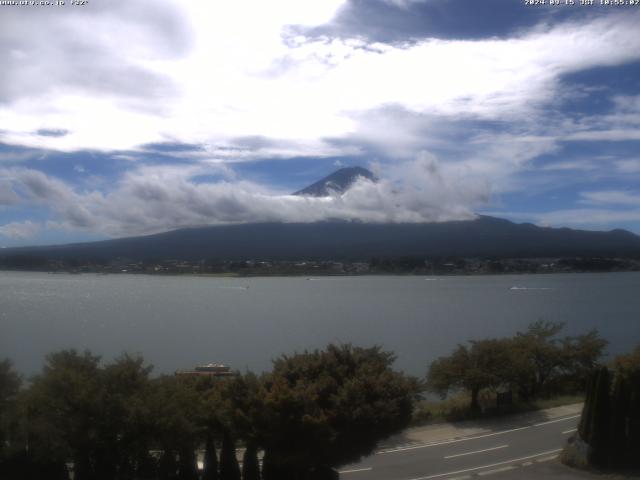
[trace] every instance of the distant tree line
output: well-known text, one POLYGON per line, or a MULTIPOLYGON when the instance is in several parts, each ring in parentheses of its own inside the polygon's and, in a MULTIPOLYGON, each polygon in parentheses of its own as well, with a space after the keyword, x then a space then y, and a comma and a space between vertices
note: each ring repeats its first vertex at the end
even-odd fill
POLYGON ((281 357, 274 361, 272 371, 259 376, 249 373, 227 378, 169 376, 151 377, 151 368, 141 357, 125 355, 105 365, 93 353, 68 350, 50 354, 42 371, 25 386, 9 361, 0 362, 0 477, 4 480, 68 480, 71 467, 75 480, 175 479, 188 480, 267 480, 338 479, 335 467, 356 461, 372 452, 378 442, 408 426, 419 391, 419 381, 391 369, 395 356, 378 348, 328 345, 327 349, 281 357), (202 471, 197 466, 197 454, 204 450, 202 471), (237 447, 243 453, 242 470, 235 455, 237 447))
POLYGON ((461 344, 448 356, 440 357, 430 365, 427 376, 427 389, 444 396, 452 392, 465 391, 470 393, 470 412, 476 415, 480 410, 480 393, 484 390, 511 391, 518 400, 526 402, 542 397, 548 397, 568 393, 584 393, 589 376, 603 355, 607 343, 595 329, 583 335, 559 337, 564 325, 560 323, 538 321, 529 325, 525 331, 509 337, 471 341, 467 345, 461 344))

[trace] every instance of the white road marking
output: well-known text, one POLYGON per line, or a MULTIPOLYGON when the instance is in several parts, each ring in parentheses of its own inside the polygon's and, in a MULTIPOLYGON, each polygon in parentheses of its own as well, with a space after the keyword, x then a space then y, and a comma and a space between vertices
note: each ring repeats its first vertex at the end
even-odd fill
POLYGON ((474 440, 488 437, 498 435, 509 433, 526 429, 531 428, 531 426, 524 426, 526 427, 521 427, 502 431, 489 433, 476 436, 450 440, 444 441, 442 442, 426 444, 409 447, 405 447, 394 449, 385 450, 377 452, 376 451, 376 455, 383 454, 393 453, 401 451, 411 450, 424 448, 455 443, 474 440))
POLYGON ((421 477, 417 477, 410 480, 424 480, 462 473, 489 468, 497 466, 529 459, 558 452, 563 449, 556 449, 522 457, 508 460, 487 465, 476 467, 455 471, 421 477))
POLYGON ((559 456, 557 455, 552 455, 550 456, 541 458, 537 458, 535 461, 538 463, 549 461, 553 460, 559 456))
POLYGON ((478 471, 478 475, 481 476, 498 473, 515 469, 517 467, 513 466, 508 466, 495 469, 479 472, 478 471))
POLYGON ((485 452, 500 449, 506 448, 509 446, 507 445, 503 445, 490 448, 475 451, 457 454, 446 456, 443 458, 448 459, 449 459, 468 455, 485 452))
POLYGON ((554 420, 552 420, 536 424, 532 425, 535 427, 543 426, 549 424, 555 423, 573 419, 578 418, 582 415, 573 415, 575 416, 566 417, 554 420))
POLYGON ((567 434, 577 431, 577 428, 572 428, 574 429, 570 429, 562 432, 562 434, 567 434))
POLYGON ((582 415, 573 415, 575 416, 566 417, 536 424, 501 431, 488 433, 474 436, 456 439, 452 439, 440 442, 423 444, 404 447, 392 448, 376 452, 375 455, 386 454, 411 450, 426 448, 442 445, 474 440, 513 432, 558 422, 574 419, 579 417, 582 415))
POLYGON ((338 473, 341 474, 354 473, 358 472, 371 471, 372 469, 372 467, 368 467, 368 468, 355 469, 339 471, 338 473))

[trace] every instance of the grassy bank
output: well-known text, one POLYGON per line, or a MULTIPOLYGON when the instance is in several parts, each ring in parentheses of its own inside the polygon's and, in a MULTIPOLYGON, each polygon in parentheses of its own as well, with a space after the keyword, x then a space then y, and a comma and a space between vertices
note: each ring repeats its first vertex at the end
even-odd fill
POLYGON ((418 426, 430 424, 468 420, 482 418, 490 418, 510 414, 527 412, 584 402, 584 395, 563 395, 551 398, 539 399, 527 402, 516 401, 511 405, 498 408, 495 403, 495 394, 487 394, 480 397, 481 414, 474 414, 470 409, 470 395, 461 393, 440 401, 426 400, 419 403, 414 411, 413 426, 418 426))

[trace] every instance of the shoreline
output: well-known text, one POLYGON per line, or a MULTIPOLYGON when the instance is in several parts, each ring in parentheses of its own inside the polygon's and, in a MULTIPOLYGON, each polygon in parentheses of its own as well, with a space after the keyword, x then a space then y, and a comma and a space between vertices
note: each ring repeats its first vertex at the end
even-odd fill
POLYGON ((583 271, 579 270, 571 271, 533 272, 484 272, 462 273, 433 273, 374 272, 358 273, 322 273, 318 272, 294 273, 248 273, 226 272, 221 273, 173 272, 167 272, 157 273, 140 271, 112 272, 90 271, 73 271, 61 270, 57 271, 43 270, 9 269, 0 269, 0 273, 37 273, 55 275, 82 275, 105 276, 118 276, 123 275, 157 277, 185 277, 208 278, 228 278, 232 279, 249 278, 302 278, 306 280, 314 280, 322 278, 333 278, 337 277, 344 278, 369 277, 423 277, 427 281, 436 281, 443 278, 458 277, 495 277, 516 276, 520 277, 529 276, 561 275, 574 274, 609 274, 640 273, 640 270, 583 271))

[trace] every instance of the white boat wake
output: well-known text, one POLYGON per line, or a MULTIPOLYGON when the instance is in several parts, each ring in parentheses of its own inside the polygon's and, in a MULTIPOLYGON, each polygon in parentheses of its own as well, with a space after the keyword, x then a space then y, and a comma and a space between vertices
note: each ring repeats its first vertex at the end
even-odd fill
POLYGON ((514 286, 510 287, 510 290, 551 290, 551 288, 547 287, 535 287, 517 286, 514 286))

